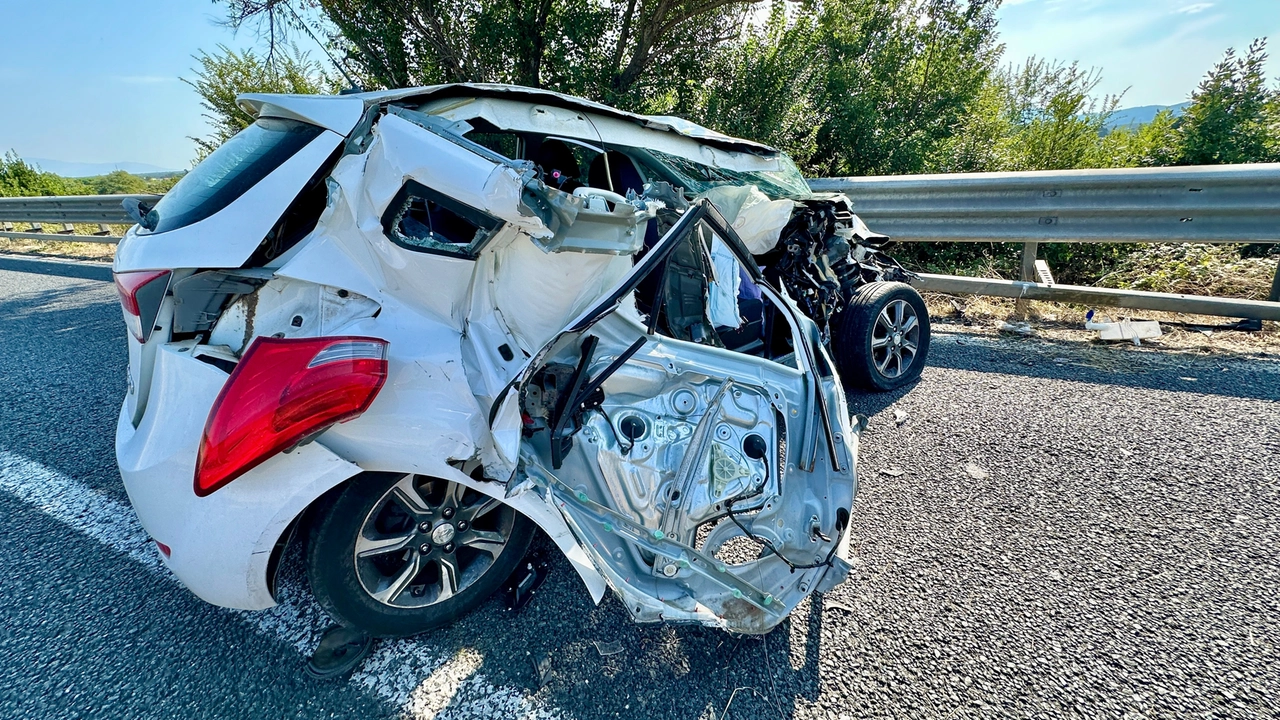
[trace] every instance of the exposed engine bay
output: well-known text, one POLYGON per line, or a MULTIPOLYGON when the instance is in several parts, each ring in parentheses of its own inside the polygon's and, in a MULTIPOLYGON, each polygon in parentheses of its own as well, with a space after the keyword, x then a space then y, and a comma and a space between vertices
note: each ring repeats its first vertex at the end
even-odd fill
POLYGON ((827 198, 815 198, 797 201, 795 210, 773 250, 755 257, 769 277, 785 287, 808 317, 820 326, 824 340, 828 339, 830 319, 842 310, 858 288, 870 282, 909 282, 913 275, 882 250, 890 238, 873 232, 854 214, 846 197, 837 195, 827 198))

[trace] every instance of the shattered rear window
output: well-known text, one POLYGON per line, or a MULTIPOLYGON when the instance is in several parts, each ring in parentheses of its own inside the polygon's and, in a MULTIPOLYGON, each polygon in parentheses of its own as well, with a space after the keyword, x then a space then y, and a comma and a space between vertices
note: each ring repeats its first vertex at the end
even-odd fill
POLYGON ((398 245, 412 250, 474 259, 478 251, 503 225, 502 221, 434 190, 415 181, 409 181, 388 207, 383 219, 384 229, 389 238, 398 245))
POLYGON ((649 153, 673 174, 686 191, 695 195, 715 187, 728 185, 737 186, 755 185, 766 195, 775 200, 783 198, 801 199, 810 197, 812 192, 803 176, 790 158, 783 153, 778 156, 780 169, 776 171, 736 171, 723 168, 717 168, 656 150, 648 149, 649 153))

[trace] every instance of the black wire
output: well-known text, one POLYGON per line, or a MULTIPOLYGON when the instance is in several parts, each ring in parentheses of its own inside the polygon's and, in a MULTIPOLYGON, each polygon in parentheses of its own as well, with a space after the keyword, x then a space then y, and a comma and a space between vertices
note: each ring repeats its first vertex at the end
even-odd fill
POLYGON ((738 520, 733 510, 733 503, 741 499, 741 496, 730 499, 726 503, 726 511, 730 519, 745 535, 749 539, 766 548, 786 564, 792 571, 832 566, 832 559, 839 545, 838 541, 833 544, 825 559, 821 562, 808 564, 798 564, 794 563, 781 553, 775 545, 767 538, 755 535, 738 520))

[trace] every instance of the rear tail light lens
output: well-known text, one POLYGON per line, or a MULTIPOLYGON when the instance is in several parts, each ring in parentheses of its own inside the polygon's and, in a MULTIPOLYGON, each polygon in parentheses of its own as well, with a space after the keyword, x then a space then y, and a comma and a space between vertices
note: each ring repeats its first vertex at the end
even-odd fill
POLYGON ((171 270, 150 270, 144 271, 114 273, 115 284, 119 295, 125 322, 131 334, 141 342, 146 342, 153 328, 162 302, 167 291, 171 270))
POLYGON ((288 339, 260 337, 253 342, 229 378, 210 411, 197 458, 194 487, 196 495, 205 497, 273 456, 332 425, 360 416, 370 405, 387 379, 386 340, 363 337, 339 337, 288 339))

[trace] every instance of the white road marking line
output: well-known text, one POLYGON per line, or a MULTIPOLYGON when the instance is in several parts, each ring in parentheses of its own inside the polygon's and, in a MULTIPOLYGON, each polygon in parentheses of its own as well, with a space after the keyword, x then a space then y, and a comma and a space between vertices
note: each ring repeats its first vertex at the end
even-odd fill
MULTIPOLYGON (((477 672, 484 658, 469 648, 447 658, 445 650, 421 640, 404 639, 383 642, 352 676, 349 682, 399 709, 404 717, 416 720, 468 720, 472 718, 560 718, 564 713, 527 697, 519 688, 493 685, 477 672)), ((15 453, 0 450, 0 490, 79 532, 123 554, 159 576, 177 582, 164 566, 155 548, 130 507, 92 489, 71 478, 15 453)), ((255 612, 230 611, 263 635, 292 646, 304 657, 312 652, 330 621, 304 588, 285 585, 280 590, 280 604, 268 610, 255 612)))

